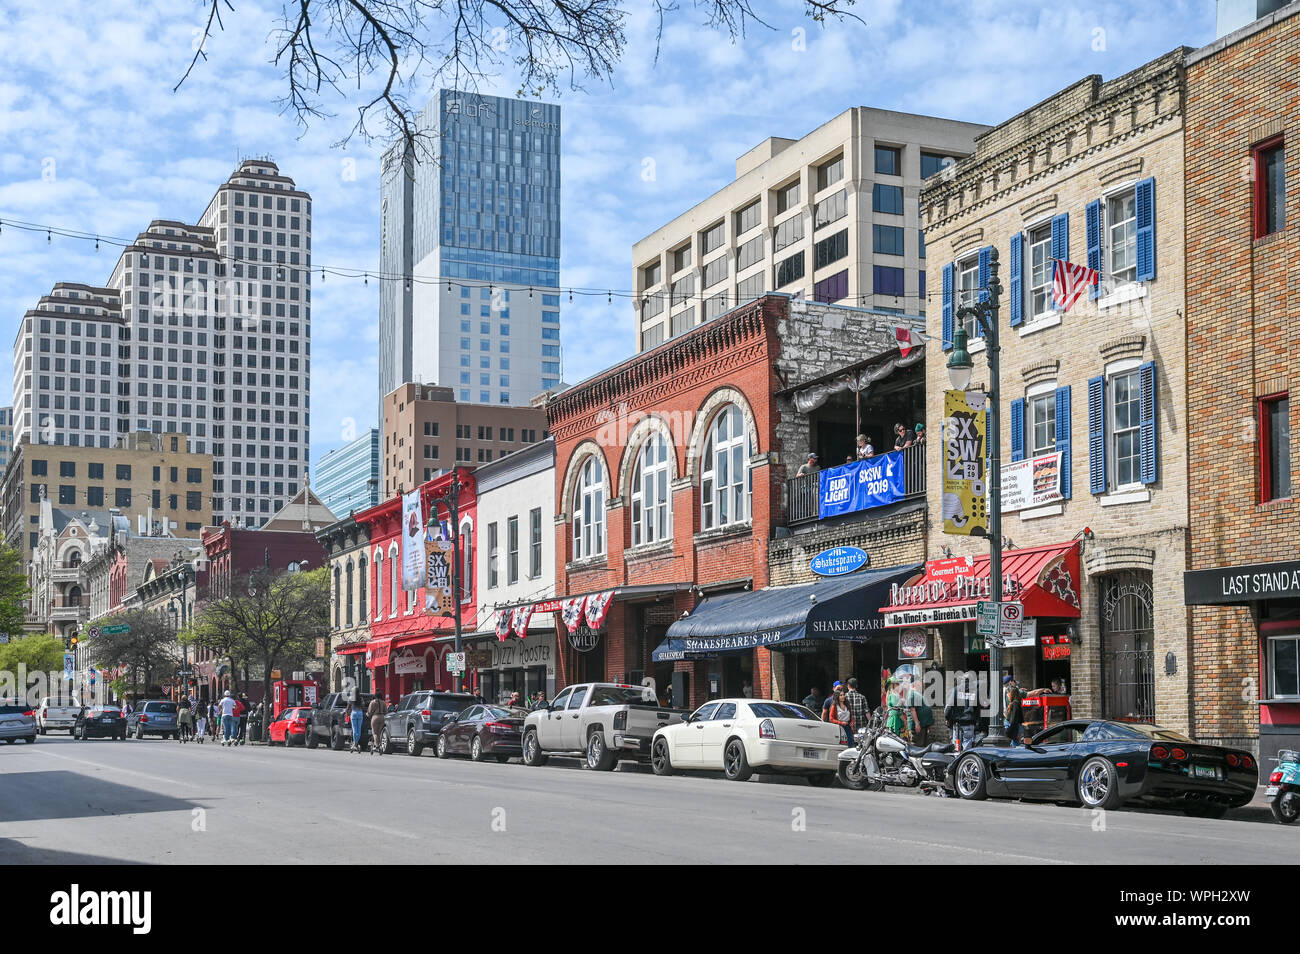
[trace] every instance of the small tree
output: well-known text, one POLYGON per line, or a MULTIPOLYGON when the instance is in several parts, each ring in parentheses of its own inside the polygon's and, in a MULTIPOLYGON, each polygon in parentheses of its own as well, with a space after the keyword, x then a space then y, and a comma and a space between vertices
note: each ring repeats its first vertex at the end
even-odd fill
POLYGON ((21 634, 26 612, 24 602, 30 595, 30 589, 26 575, 23 570, 21 554, 17 550, 0 543, 0 633, 12 636, 21 634))
POLYGON ((275 577, 263 571, 252 573, 247 586, 234 586, 229 596, 206 602, 193 624, 181 637, 183 641, 231 658, 232 670, 242 664, 262 667, 263 700, 271 698, 271 671, 295 664, 313 655, 315 640, 329 634, 329 607, 328 570, 323 567, 307 572, 285 573, 275 577))
POLYGON ((178 661, 176 634, 169 624, 154 613, 141 610, 132 610, 108 618, 100 624, 101 632, 96 638, 86 640, 91 662, 100 668, 126 666, 131 678, 132 694, 138 698, 140 675, 144 677, 145 692, 153 684, 154 675, 174 672, 178 661), (123 633, 104 633, 103 628, 126 624, 130 629, 123 633))

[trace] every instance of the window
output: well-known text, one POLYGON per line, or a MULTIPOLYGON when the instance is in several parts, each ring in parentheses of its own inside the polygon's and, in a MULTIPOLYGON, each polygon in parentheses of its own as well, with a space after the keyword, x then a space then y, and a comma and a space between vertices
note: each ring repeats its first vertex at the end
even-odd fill
POLYGON ((732 404, 724 407, 716 416, 710 426, 704 450, 701 481, 702 529, 721 527, 745 521, 749 515, 751 480, 749 461, 751 445, 744 418, 738 406, 732 404))
POLYGON ((761 216, 761 204, 760 200, 756 200, 735 214, 736 225, 735 232, 737 236, 742 235, 760 224, 761 216))
POLYGON ((725 240, 725 222, 719 222, 714 226, 706 230, 702 234, 702 241, 703 245, 702 250, 703 254, 707 254, 712 251, 721 246, 725 240))
POLYGON ((873 266, 873 289, 875 294, 882 295, 902 296, 905 294, 904 287, 904 278, 905 272, 903 268, 883 266, 873 266))
POLYGON ((937 173, 947 166, 955 164, 957 157, 923 151, 920 155, 920 175, 924 179, 937 173))
POLYGON ((702 288, 708 288, 724 280, 728 274, 728 259, 725 255, 704 265, 702 283, 702 288))
POLYGON ((374 555, 374 566, 375 572, 374 591, 376 595, 375 602, 375 621, 381 620, 383 616, 382 602, 383 596, 383 571, 384 557, 381 550, 374 555))
POLYGON ((847 214, 847 190, 843 189, 816 204, 814 211, 814 231, 839 220, 847 214))
POLYGON ((1027 237, 1028 247, 1030 320, 1045 316, 1052 311, 1052 288, 1053 276, 1051 223, 1044 223, 1043 225, 1030 230, 1027 237))
POLYGON ((47 461, 42 459, 33 459, 31 462, 31 472, 32 476, 47 476, 48 470, 47 465, 47 461))
MULTIPOLYGON (((979 288, 979 277, 978 256, 973 256, 958 263, 957 268, 957 309, 976 304, 979 288)), ((969 317, 961 320, 972 340, 976 334, 976 324, 974 319, 969 317)))
POLYGON ((1138 371, 1134 371, 1113 375, 1109 383, 1111 411, 1111 447, 1115 463, 1115 486, 1120 487, 1137 484, 1140 464, 1139 403, 1139 390, 1138 371))
POLYGON ((498 568, 499 550, 498 525, 495 521, 488 524, 487 581, 488 588, 495 588, 498 584, 498 568))
POLYGON ((202 509, 202 492, 186 492, 186 507, 187 511, 198 511, 202 509))
POLYGON ((773 251, 778 252, 803 238, 803 221, 802 216, 794 216, 784 221, 777 226, 773 242, 773 251))
POLYGON ((674 273, 686 268, 690 266, 692 261, 692 249, 690 243, 672 252, 673 268, 674 273))
POLYGON ((896 226, 873 224, 873 251, 878 254, 904 255, 904 228, 896 226))
POLYGON ((1056 435, 1055 412, 1057 399, 1054 387, 1045 394, 1030 397, 1026 399, 1028 419, 1027 424, 1027 434, 1029 438, 1029 456, 1033 457, 1054 451, 1056 446, 1056 435))
POLYGON ((1300 635, 1268 637, 1269 697, 1275 699, 1300 696, 1300 635))
POLYGON ((642 341, 642 350, 648 350, 657 346, 663 343, 665 334, 665 327, 662 322, 650 328, 644 330, 641 335, 642 341))
POLYGON ((116 467, 116 479, 120 481, 131 481, 131 465, 125 464, 118 464, 116 467))
POLYGON ((843 155, 820 165, 817 170, 817 191, 821 191, 842 180, 844 172, 844 166, 843 155))
POLYGON ((1115 286, 1134 282, 1137 274, 1136 206, 1134 190, 1109 197, 1106 202, 1106 226, 1105 233, 1106 261, 1106 273, 1115 286))
POLYGON ((846 229, 814 244, 814 269, 820 269, 847 256, 848 230, 846 229))
POLYGON ((776 214, 782 214, 797 206, 800 201, 800 182, 797 180, 787 185, 776 189, 776 214))
POLYGON ((363 554, 359 559, 358 565, 359 599, 359 620, 366 621, 368 614, 367 592, 368 586, 367 561, 363 554))
POLYGON ((115 505, 119 508, 129 508, 131 505, 131 490, 128 488, 115 488, 115 505))
POLYGON ((662 270, 661 263, 657 261, 643 268, 643 277, 644 287, 649 287, 658 284, 662 277, 662 270))
POLYGON ((1094 495, 1116 490, 1137 490, 1138 486, 1154 484, 1158 478, 1158 444, 1155 364, 1151 361, 1137 366, 1134 362, 1121 362, 1107 369, 1107 375, 1091 378, 1088 382, 1088 431, 1090 490, 1094 495))
POLYGON ((775 287, 779 288, 803 277, 805 273, 804 262, 804 253, 800 251, 779 263, 776 267, 775 287))
POLYGON ((1254 221, 1256 239, 1285 229, 1286 190, 1285 185, 1285 157, 1283 141, 1279 138, 1269 141, 1255 148, 1254 221))
POLYGON ((901 175, 901 150, 897 148, 877 145, 875 149, 875 173, 882 175, 901 175))
POLYGON ((507 570, 507 584, 514 584, 518 582, 519 576, 519 549, 520 545, 519 534, 519 519, 516 515, 508 519, 507 546, 508 551, 507 570))
POLYGON ((535 508, 530 511, 530 554, 529 577, 534 579, 540 576, 542 569, 542 514, 540 508, 535 508))
POLYGON ((104 476, 104 467, 103 463, 90 463, 88 466, 88 477, 92 480, 102 480, 104 476))
POLYGON ((848 293, 847 288, 848 271, 844 270, 828 278, 814 283, 814 300, 818 302, 831 303, 838 301, 846 297, 848 293))
POLYGON ((873 187, 873 209, 876 213, 899 215, 903 215, 903 189, 899 186, 876 183, 873 187))
POLYGON ((737 251, 737 273, 761 261, 764 255, 763 242, 763 237, 761 234, 741 245, 737 251))
MULTIPOLYGON (((763 294, 766 277, 765 272, 761 271, 737 283, 737 303, 744 302, 757 298, 763 294)), ((676 329, 678 315, 673 315, 675 335, 676 329)))
POLYGON ((60 477, 67 478, 75 478, 76 474, 76 465, 75 461, 60 461, 60 477))
POLYGON ((605 551, 604 541, 605 519, 605 496, 603 463, 599 455, 592 455, 582 464, 574 494, 573 509, 573 559, 584 559, 603 555, 605 551))
POLYGON ((1289 395, 1267 397, 1260 401, 1259 424, 1260 486, 1260 498, 1262 502, 1291 497, 1291 474, 1289 400, 1289 395))
POLYGON ((694 279, 692 275, 687 275, 673 283, 670 290, 671 304, 675 306, 682 304, 688 298, 694 294, 694 279))
POLYGON ((669 538, 671 524, 669 485, 671 466, 668 444, 662 435, 656 433, 646 441, 639 452, 632 482, 632 545, 652 544, 669 538))

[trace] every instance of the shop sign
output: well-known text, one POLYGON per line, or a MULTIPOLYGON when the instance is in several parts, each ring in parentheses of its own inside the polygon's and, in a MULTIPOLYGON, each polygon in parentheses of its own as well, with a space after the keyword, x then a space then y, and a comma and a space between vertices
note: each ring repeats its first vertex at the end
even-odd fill
POLYGON ((303 686, 304 697, 304 704, 308 706, 314 706, 317 700, 317 687, 315 682, 309 682, 303 686))
POLYGON ((820 552, 810 560, 810 567, 813 572, 821 576, 838 576, 853 572, 870 564, 869 555, 861 548, 849 546, 838 546, 820 552))
POLYGON ((967 643, 966 650, 968 654, 973 653, 986 653, 988 649, 987 643, 984 637, 976 635, 972 636, 967 636, 966 643, 967 643))
POLYGON ((1001 506, 1003 514, 1045 505, 1062 500, 1060 485, 1061 452, 1055 452, 1024 460, 1003 464, 1001 472, 1001 506))
POLYGON ((1043 636, 1041 640, 1042 646, 1043 659, 1049 661, 1068 659, 1072 654, 1072 641, 1068 635, 1058 635, 1054 636, 1043 636))
POLYGON ((599 631, 591 629, 585 625, 581 625, 567 636, 570 646, 579 653, 586 653, 595 649, 599 642, 600 635, 599 631))
POLYGON ((409 650, 404 652, 393 660, 394 671, 396 675, 426 674, 426 661, 423 654, 417 656, 409 650))
POLYGON ((492 654, 490 650, 486 649, 478 649, 476 650, 469 650, 465 652, 467 668, 479 669, 492 667, 492 654))
POLYGON ((315 658, 323 658, 326 654, 326 640, 322 636, 315 639, 315 658))
POLYGON ((988 536, 987 478, 985 471, 987 458, 986 427, 988 395, 978 391, 947 390, 945 394, 942 440, 943 491, 942 500, 943 531, 948 534, 974 536, 988 536))
POLYGON ((829 647, 824 640, 812 638, 805 638, 790 641, 786 643, 780 644, 779 648, 783 653, 790 654, 804 655, 813 654, 829 647))
POLYGON ((928 658, 928 647, 929 643, 927 630, 920 628, 908 628, 900 631, 898 653, 900 658, 915 659, 923 659, 928 658))
POLYGON ((1237 566, 1186 572, 1184 576, 1186 605, 1221 605, 1268 599, 1300 599, 1300 560, 1273 563, 1237 566))
POLYGON ((550 640, 533 639, 528 641, 514 640, 494 643, 490 650, 490 667, 507 669, 521 667, 546 666, 550 670, 553 660, 553 647, 550 640))

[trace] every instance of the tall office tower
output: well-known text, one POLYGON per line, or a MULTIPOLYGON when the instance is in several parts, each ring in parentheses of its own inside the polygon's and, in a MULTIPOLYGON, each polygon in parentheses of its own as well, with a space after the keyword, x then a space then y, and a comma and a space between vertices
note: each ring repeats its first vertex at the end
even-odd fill
POLYGON ((988 128, 981 125, 855 106, 799 139, 770 137, 736 160, 736 179, 634 245, 634 287, 638 293, 635 330, 637 351, 647 350, 767 291, 784 292, 799 297, 910 314, 925 311, 925 246, 918 216, 921 181, 973 152, 975 138, 988 128))
POLYGON ((135 431, 188 434, 193 452, 214 455, 213 478, 207 510, 215 524, 227 519, 246 528, 260 526, 298 492, 308 463, 309 433, 311 200, 268 159, 244 160, 212 198, 197 225, 157 219, 121 254, 105 288, 60 282, 24 317, 14 347, 14 438, 38 444, 110 447, 122 436, 135 431))
POLYGON ((13 407, 2 407, 0 411, 0 475, 7 466, 13 450, 13 407))
POLYGON ((561 374, 559 307, 560 203, 560 108, 550 104, 442 90, 418 116, 419 146, 397 143, 384 154, 381 189, 381 269, 384 274, 414 277, 383 282, 380 319, 380 400, 405 383, 416 382, 451 387, 460 403, 527 405, 536 394, 559 385, 561 374))

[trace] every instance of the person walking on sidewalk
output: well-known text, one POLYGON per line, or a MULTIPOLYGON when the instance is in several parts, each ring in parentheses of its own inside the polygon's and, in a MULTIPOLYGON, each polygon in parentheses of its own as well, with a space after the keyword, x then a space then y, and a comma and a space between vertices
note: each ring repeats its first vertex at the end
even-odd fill
POLYGON ((345 717, 351 729, 353 738, 350 751, 359 754, 364 724, 364 713, 358 701, 349 701, 345 717))
POLYGON ((193 734, 193 714, 187 703, 183 703, 179 706, 178 721, 178 738, 181 743, 185 743, 189 742, 193 734))
POLYGON ((238 703, 229 690, 225 690, 220 703, 222 737, 222 746, 234 745, 238 727, 236 713, 238 703))
POLYGON ((386 705, 377 693, 372 699, 367 710, 367 715, 370 719, 371 731, 371 746, 370 750, 372 754, 384 754, 379 742, 384 729, 385 721, 386 705))

